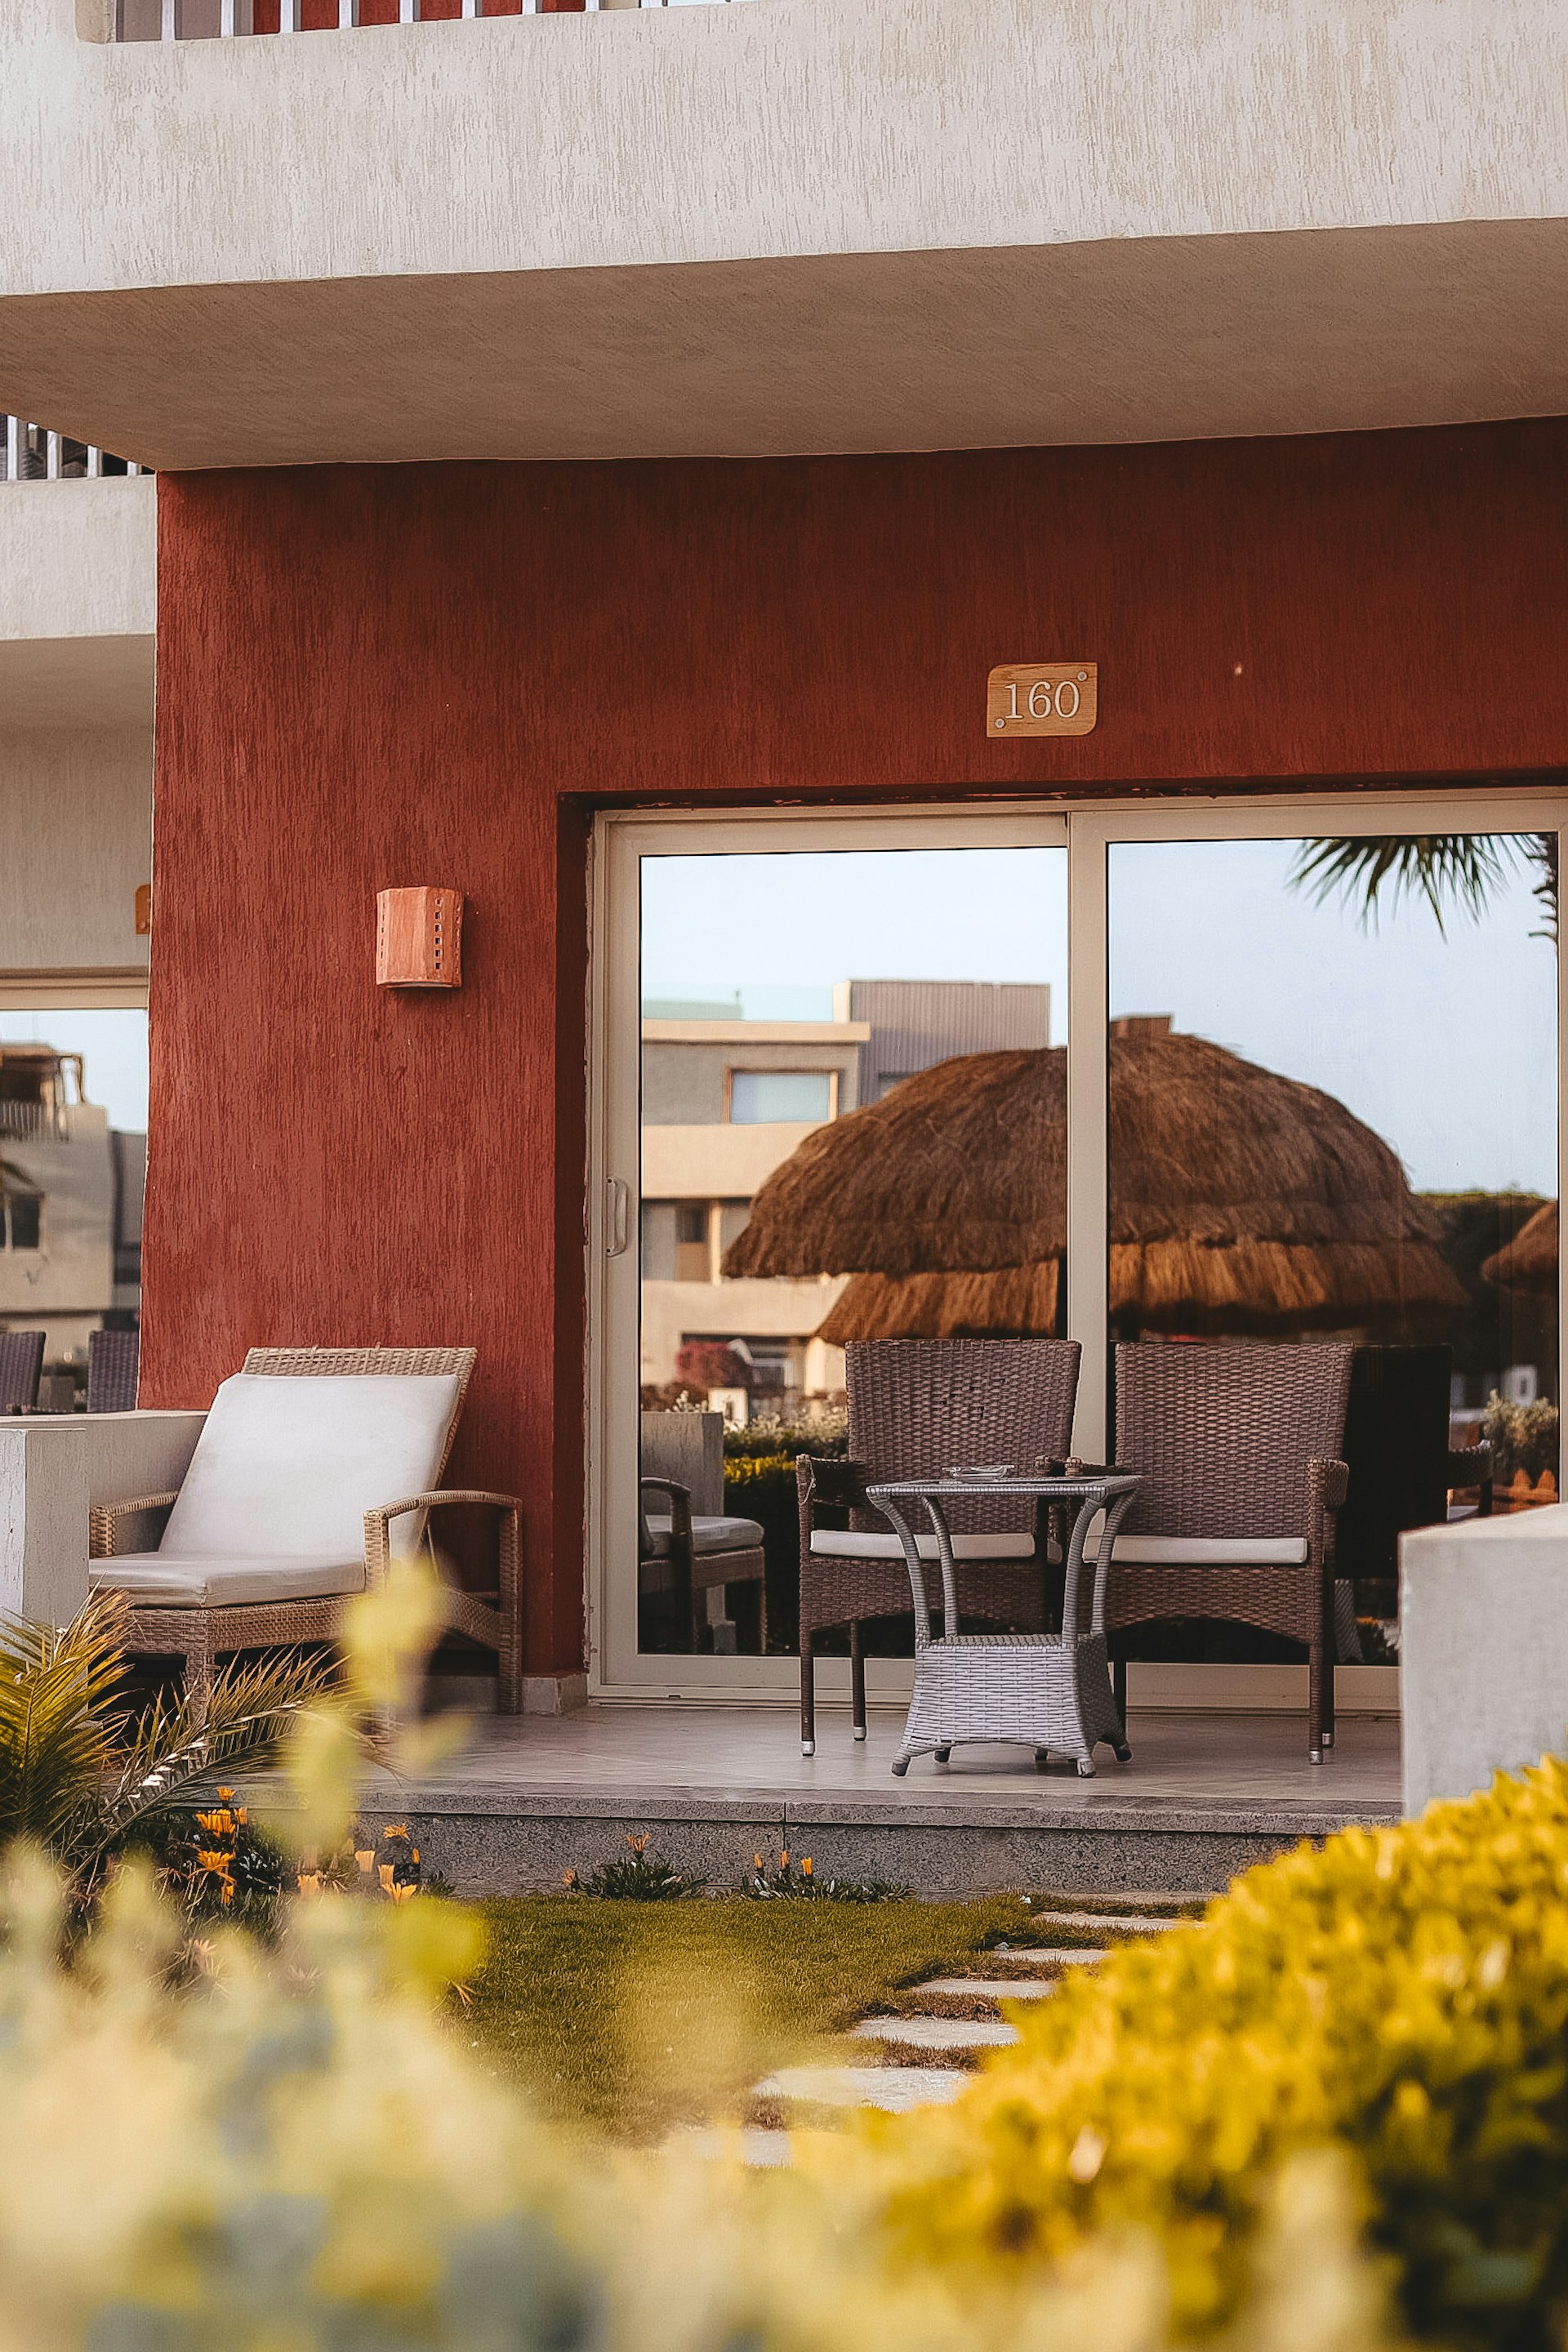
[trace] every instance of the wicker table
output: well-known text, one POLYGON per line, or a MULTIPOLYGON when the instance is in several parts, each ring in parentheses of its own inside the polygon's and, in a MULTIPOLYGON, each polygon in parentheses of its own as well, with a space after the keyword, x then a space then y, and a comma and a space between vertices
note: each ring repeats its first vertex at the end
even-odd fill
POLYGON ((1080 1777, 1094 1777, 1093 1747, 1105 1739, 1122 1763, 1131 1757, 1110 1685, 1104 1622, 1104 1591, 1116 1531, 1141 1481, 1135 1472, 1104 1470, 1071 1477, 1026 1475, 1000 1480, 953 1475, 870 1484, 866 1494, 899 1535, 910 1574, 915 1621, 914 1685, 904 1738, 891 1770, 901 1777, 915 1756, 929 1753, 944 1764, 957 1743, 1030 1745, 1042 1770, 1052 1748, 1075 1755, 1080 1777), (1062 1633, 965 1635, 960 1629, 954 1555, 943 1504, 958 1497, 996 1498, 999 1494, 1076 1506, 1066 1557, 1062 1633), (943 1635, 933 1638, 918 1542, 900 1505, 923 1500, 937 1544, 943 1594, 943 1635), (1093 1518, 1103 1509, 1106 1517, 1092 1569, 1084 1559, 1085 1539, 1093 1518))

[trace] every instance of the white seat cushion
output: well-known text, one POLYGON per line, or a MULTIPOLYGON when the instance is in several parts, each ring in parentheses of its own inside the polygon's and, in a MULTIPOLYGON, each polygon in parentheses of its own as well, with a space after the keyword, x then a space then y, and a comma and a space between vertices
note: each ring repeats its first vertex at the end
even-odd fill
MULTIPOLYGON (((1199 1538, 1134 1534, 1117 1537, 1112 1565, 1211 1565, 1221 1566, 1302 1564, 1309 1555, 1305 1538, 1199 1538)), ((1086 1558, 1098 1559, 1098 1537, 1086 1543, 1086 1558)))
MULTIPOLYGON (((693 1554, 702 1556, 762 1548, 764 1534, 760 1524, 744 1517, 692 1515, 693 1554)), ((648 1516, 649 1557, 664 1557, 669 1551, 672 1520, 667 1516, 648 1516)))
MULTIPOLYGON (((814 1555, 829 1558, 903 1560, 904 1555, 900 1538, 892 1532, 814 1529, 809 1548, 814 1555)), ((1029 1559, 1035 1556, 1034 1537, 1026 1531, 954 1535, 953 1550, 956 1560, 1029 1559)), ((916 1538, 921 1558, 935 1561, 939 1557, 935 1533, 919 1533, 916 1538)))
POLYGON ((158 1553, 130 1554, 90 1563, 89 1582, 94 1589, 111 1587, 124 1591, 132 1605, 200 1608, 279 1601, 356 1593, 364 1589, 365 1565, 362 1551, 357 1559, 345 1559, 340 1555, 268 1557, 252 1556, 202 1559, 158 1553))
MULTIPOLYGON (((306 1559, 315 1562, 363 1559, 364 1513, 432 1488, 459 1398, 457 1375, 277 1376, 241 1373, 226 1381, 218 1390, 159 1547, 161 1558, 198 1562, 306 1559)), ((393 1534, 406 1542, 418 1532, 407 1521, 393 1534)))

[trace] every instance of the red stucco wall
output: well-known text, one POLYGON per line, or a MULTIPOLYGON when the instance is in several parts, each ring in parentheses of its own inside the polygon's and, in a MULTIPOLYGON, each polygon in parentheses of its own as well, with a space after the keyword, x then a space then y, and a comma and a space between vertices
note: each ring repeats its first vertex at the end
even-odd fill
POLYGON ((161 477, 152 1133, 144 1264, 144 1401, 199 1405, 252 1343, 475 1342, 481 1358, 455 1473, 527 1496, 531 1672, 574 1665, 581 1643, 584 848, 593 803, 650 797, 865 798, 1287 780, 1519 774, 1568 768, 1568 423, 1391 436, 836 461, 342 468, 161 477), (461 994, 388 993, 373 986, 375 889, 415 881, 456 885, 467 897, 461 994), (1102 717, 1091 737, 995 744, 984 734, 984 676, 1000 660, 1095 657, 1102 717))

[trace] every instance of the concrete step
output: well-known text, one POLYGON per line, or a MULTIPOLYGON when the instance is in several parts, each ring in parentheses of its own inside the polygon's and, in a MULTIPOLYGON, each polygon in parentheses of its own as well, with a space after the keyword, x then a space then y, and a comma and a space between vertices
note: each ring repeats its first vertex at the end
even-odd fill
POLYGON ((931 2051, 967 2051, 1007 2046, 1018 2041, 1018 2029, 999 2020, 982 2020, 928 2016, 868 2017, 851 2029, 853 2038, 931 2051))
POLYGON ((864 2065, 796 2066, 780 2068, 752 2087, 753 2099, 842 2108, 867 2106, 899 2114, 922 2105, 952 2104, 973 2079, 967 2071, 934 2066, 864 2065))

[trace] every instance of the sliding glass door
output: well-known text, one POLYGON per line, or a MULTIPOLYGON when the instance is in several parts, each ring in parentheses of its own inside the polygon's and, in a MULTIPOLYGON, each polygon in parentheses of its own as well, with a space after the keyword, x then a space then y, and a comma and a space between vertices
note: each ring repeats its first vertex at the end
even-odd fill
MULTIPOLYGON (((607 1679, 633 1687, 785 1689, 796 1672, 799 1575, 795 1456, 846 1450, 845 1344, 894 1333, 939 1337, 1002 1318, 1015 1329, 1066 1328, 1067 827, 1059 816, 631 824, 612 829, 605 881, 616 942, 605 1007, 601 1386, 605 1474, 599 1482, 597 1644, 607 1679)), ((893 1619, 867 1634, 894 1681, 910 1652, 913 1624, 893 1619)), ((847 1639, 825 1635, 825 1685, 831 1693, 847 1639)))
MULTIPOLYGON (((844 1448, 844 1344, 852 1338, 1068 1333, 1084 1350, 1075 1444, 1096 1459, 1112 1447, 1117 1342, 1348 1338, 1358 1348, 1351 1433, 1363 1464, 1341 1559, 1363 1658, 1383 1664, 1397 1654, 1394 1569, 1397 1528, 1477 1503, 1459 1455, 1484 1431, 1499 1444, 1503 1507, 1555 1496, 1559 1343, 1556 1206, 1560 1124, 1555 801, 1363 796, 1019 813, 616 818, 601 824, 595 880, 589 1597, 595 1680, 603 1689, 785 1696, 796 1672, 795 1453, 844 1448)), ((1273 1658, 1266 1638, 1187 1626, 1141 1634, 1131 1654, 1213 1666, 1273 1658)), ((871 1689, 899 1690, 910 1629, 891 1621, 872 1636, 871 1689)), ((845 1676, 828 1654, 824 1694, 845 1676)))

